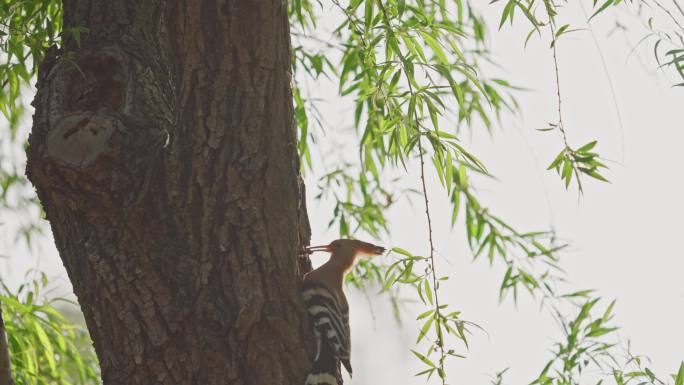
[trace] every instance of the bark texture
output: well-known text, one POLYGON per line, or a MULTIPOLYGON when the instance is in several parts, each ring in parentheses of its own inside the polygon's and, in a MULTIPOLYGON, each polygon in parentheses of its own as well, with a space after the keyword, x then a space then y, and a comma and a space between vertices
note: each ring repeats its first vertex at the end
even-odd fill
POLYGON ((308 265, 296 257, 309 236, 300 178, 291 103, 289 33, 286 3, 276 0, 139 1, 127 0, 64 0, 64 27, 86 27, 90 32, 58 49, 52 48, 40 70, 33 127, 29 142, 27 174, 34 184, 52 227, 54 238, 86 318, 100 361, 104 385, 135 384, 302 384, 310 364, 311 338, 299 293, 299 279, 308 265))

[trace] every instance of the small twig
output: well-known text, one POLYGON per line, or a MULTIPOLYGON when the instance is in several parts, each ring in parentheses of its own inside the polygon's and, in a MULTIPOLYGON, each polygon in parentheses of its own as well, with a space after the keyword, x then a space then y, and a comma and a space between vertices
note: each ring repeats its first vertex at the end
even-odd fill
POLYGON ((552 36, 552 50, 554 62, 554 66, 556 83, 557 105, 559 128, 562 135, 563 140, 566 146, 568 146, 568 142, 566 132, 564 128, 563 122, 562 111, 562 102, 560 86, 559 72, 559 68, 557 56, 557 50, 556 48, 557 42, 555 34, 555 30, 554 23, 550 22, 549 24, 552 36))
MULTIPOLYGON (((418 140, 419 151, 420 157, 421 173, 420 177, 421 179, 423 198, 424 196, 425 211, 428 224, 428 236, 430 247, 430 253, 429 257, 433 284, 433 288, 437 318, 436 322, 439 324, 441 322, 440 307, 437 293, 438 289, 437 276, 435 266, 435 262, 434 253, 435 249, 434 245, 432 224, 425 178, 424 156, 423 155, 422 140, 418 140)), ((438 344, 441 350, 443 348, 443 342, 441 336, 438 336, 438 344)))
MULTIPOLYGON (((562 113, 562 102, 560 85, 559 68, 557 53, 557 44, 556 33, 553 20, 550 20, 549 25, 552 37, 552 50, 553 54, 556 85, 558 120, 558 127, 564 143, 566 151, 571 150, 563 122, 562 113)), ((583 190, 581 180, 577 168, 573 167, 573 171, 575 175, 578 184, 579 194, 583 194, 583 190)))

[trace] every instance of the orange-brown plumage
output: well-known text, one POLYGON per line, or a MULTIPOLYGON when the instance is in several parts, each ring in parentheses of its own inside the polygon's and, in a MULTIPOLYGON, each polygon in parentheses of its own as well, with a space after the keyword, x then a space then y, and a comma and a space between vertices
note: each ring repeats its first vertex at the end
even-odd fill
POLYGON ((307 274, 304 278, 305 282, 309 281, 321 283, 325 285, 338 296, 343 306, 347 307, 347 302, 343 292, 342 286, 345 274, 353 265, 356 259, 359 254, 380 255, 385 252, 385 248, 370 243, 357 240, 345 239, 338 239, 327 245, 308 247, 306 252, 325 251, 331 253, 330 259, 323 265, 307 274))

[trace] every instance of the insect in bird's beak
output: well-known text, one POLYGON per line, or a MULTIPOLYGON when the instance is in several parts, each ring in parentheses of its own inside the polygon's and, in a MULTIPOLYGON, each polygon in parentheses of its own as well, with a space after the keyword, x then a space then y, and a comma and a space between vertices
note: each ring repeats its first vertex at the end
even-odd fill
POLYGON ((320 251, 330 252, 332 251, 330 245, 322 245, 320 246, 313 246, 307 247, 305 248, 306 254, 312 254, 313 252, 320 251))

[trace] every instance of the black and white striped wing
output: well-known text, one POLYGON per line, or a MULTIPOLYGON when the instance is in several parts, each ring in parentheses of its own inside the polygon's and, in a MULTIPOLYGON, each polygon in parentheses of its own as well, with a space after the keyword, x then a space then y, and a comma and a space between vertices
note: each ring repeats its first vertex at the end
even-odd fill
POLYGON ((319 345, 318 348, 317 359, 321 352, 321 348, 320 344, 327 344, 328 346, 342 363, 351 375, 352 369, 350 362, 350 333, 348 312, 343 310, 336 296, 324 285, 312 282, 304 282, 302 289, 302 293, 306 308, 314 325, 319 345))

